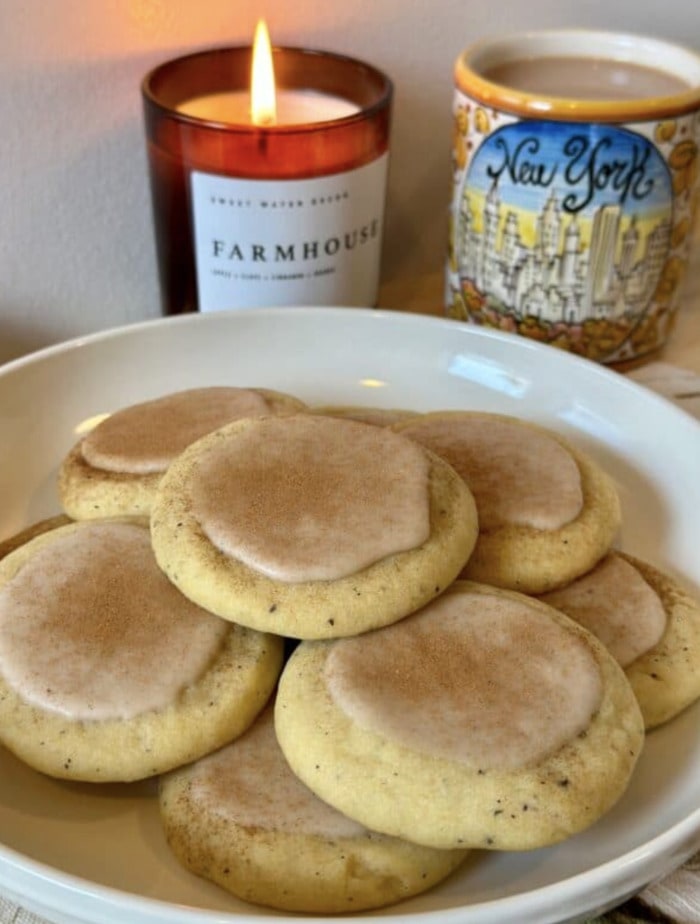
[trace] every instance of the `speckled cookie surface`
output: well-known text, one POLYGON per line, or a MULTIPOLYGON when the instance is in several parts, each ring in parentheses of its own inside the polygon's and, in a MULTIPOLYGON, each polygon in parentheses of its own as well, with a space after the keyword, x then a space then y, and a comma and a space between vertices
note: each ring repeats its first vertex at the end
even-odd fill
POLYGON ((151 521, 152 544, 159 564, 183 593, 210 611, 241 624, 295 638, 319 638, 351 635, 399 620, 443 590, 458 574, 473 548, 477 532, 475 502, 463 481, 446 463, 418 445, 384 427, 306 414, 235 422, 194 444, 170 467, 156 495, 151 521))
POLYGON ((244 731, 267 702, 282 665, 282 641, 227 623, 191 604, 161 574, 151 553, 147 521, 124 519, 75 523, 46 532, 12 552, 0 562, 0 740, 25 763, 52 776, 92 782, 127 781, 152 776, 208 753, 244 731))
POLYGON ((509 850, 530 849, 557 842, 591 825, 615 803, 625 790, 642 747, 644 732, 639 706, 621 668, 597 639, 558 611, 524 595, 471 582, 457 581, 438 599, 400 623, 357 638, 300 644, 282 672, 275 707, 275 726, 280 746, 294 772, 324 801, 372 829, 434 847, 474 847, 509 850))
POLYGON ((59 495, 64 511, 74 519, 85 519, 127 515, 148 515, 155 490, 167 466, 188 445, 205 434, 235 419, 264 414, 285 414, 302 410, 306 405, 294 396, 268 389, 228 387, 221 386, 192 389, 171 393, 155 399, 128 406, 110 415, 76 443, 63 461, 59 473, 59 495))
POLYGON ((589 573, 565 588, 548 595, 544 599, 595 633, 622 665, 638 700, 648 729, 668 721, 700 697, 700 603, 670 575, 631 555, 617 551, 611 553, 589 573))
POLYGON ((564 585, 593 567, 611 547, 620 527, 621 509, 614 482, 590 456, 550 429, 506 415, 466 411, 432 412, 394 426, 395 430, 416 440, 447 460, 468 484, 477 502, 480 530, 476 547, 462 574, 465 578, 537 595, 564 585))
POLYGON ((194 873, 215 882, 244 901, 288 911, 331 914, 360 911, 388 905, 425 891, 443 879, 464 860, 465 850, 435 850, 371 832, 319 800, 292 774, 276 742, 271 709, 267 708, 243 737, 212 755, 163 777, 160 788, 160 811, 168 842, 179 860, 194 873))

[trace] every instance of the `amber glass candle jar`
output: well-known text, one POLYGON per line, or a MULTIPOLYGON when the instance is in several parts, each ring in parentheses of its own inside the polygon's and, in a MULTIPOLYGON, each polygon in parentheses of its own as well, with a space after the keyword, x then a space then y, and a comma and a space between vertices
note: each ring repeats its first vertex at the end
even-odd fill
POLYGON ((164 314, 271 305, 326 305, 373 306, 377 299, 389 150, 392 83, 383 73, 362 61, 326 52, 295 48, 272 49, 280 115, 276 125, 254 125, 239 101, 249 91, 252 55, 250 46, 206 50, 164 63, 145 76, 142 86, 157 254, 164 314))

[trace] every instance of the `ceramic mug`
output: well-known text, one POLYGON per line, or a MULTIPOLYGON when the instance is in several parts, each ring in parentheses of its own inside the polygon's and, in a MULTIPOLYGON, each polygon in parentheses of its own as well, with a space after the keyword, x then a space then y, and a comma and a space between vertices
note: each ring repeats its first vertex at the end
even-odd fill
POLYGON ((567 30, 523 33, 478 42, 461 53, 455 65, 453 181, 446 288, 447 315, 530 337, 604 363, 624 367, 646 360, 661 350, 671 330, 688 255, 698 188, 700 125, 700 54, 658 39, 605 32, 567 30))

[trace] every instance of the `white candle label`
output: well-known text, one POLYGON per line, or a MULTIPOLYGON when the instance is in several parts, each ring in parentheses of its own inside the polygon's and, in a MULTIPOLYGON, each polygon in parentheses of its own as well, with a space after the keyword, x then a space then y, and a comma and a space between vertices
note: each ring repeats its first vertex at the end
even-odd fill
POLYGON ((196 271, 200 312, 270 305, 324 305, 373 306, 377 301, 388 157, 387 153, 367 165, 350 171, 312 179, 272 180, 243 179, 192 171, 191 182, 196 271))

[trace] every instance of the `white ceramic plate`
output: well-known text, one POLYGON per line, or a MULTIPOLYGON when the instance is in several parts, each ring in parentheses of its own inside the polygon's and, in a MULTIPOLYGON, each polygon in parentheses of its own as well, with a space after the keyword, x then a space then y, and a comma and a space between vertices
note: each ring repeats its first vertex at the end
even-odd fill
MULTIPOLYGON (((126 328, 62 345, 0 368, 0 538, 58 509, 54 482, 58 463, 76 439, 76 428, 90 417, 173 390, 211 384, 261 385, 289 391, 312 403, 337 402, 418 409, 477 408, 511 413, 555 427, 589 450, 616 477, 623 503, 622 547, 678 575, 693 592, 700 592, 700 477, 700 425, 673 406, 615 373, 517 337, 496 334, 445 320, 367 310, 282 308, 174 318, 126 328)), ((39 776, 0 749, 0 891, 58 924, 232 924, 285 916, 248 906, 182 870, 169 853, 159 826, 152 783, 124 786, 70 785, 39 776)), ((700 710, 694 707, 650 736, 627 793, 614 809, 593 828, 555 848, 517 854, 477 853, 446 884, 416 899, 371 915, 404 924, 542 924, 578 921, 621 900, 672 869, 700 846, 700 710)))

